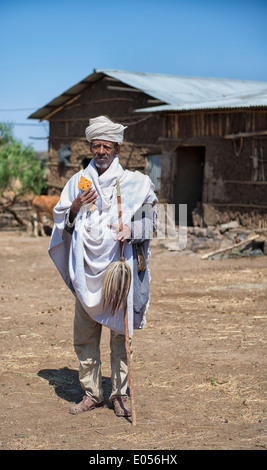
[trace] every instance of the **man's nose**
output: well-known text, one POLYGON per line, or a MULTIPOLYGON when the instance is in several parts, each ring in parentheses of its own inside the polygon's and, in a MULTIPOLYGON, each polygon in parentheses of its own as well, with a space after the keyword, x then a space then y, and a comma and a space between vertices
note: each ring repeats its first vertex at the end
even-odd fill
POLYGON ((98 151, 98 154, 102 155, 105 154, 105 149, 103 145, 101 145, 98 151))

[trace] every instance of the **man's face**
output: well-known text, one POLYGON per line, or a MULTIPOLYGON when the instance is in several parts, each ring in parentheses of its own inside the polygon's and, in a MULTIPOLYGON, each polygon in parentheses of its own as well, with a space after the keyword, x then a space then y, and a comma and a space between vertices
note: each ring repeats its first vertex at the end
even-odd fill
POLYGON ((101 174, 108 169, 114 159, 115 155, 119 153, 120 147, 116 143, 108 141, 98 140, 93 140, 90 145, 90 149, 93 155, 94 161, 99 173, 101 174))

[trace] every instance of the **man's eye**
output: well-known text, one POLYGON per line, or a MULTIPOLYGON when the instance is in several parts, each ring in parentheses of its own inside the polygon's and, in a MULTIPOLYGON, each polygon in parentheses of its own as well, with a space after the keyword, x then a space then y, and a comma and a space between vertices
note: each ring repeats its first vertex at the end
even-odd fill
MULTIPOLYGON (((102 146, 98 145, 96 146, 92 146, 93 149, 96 150, 100 149, 101 147, 102 146)), ((104 146, 103 147, 106 151, 111 151, 111 148, 104 146)))

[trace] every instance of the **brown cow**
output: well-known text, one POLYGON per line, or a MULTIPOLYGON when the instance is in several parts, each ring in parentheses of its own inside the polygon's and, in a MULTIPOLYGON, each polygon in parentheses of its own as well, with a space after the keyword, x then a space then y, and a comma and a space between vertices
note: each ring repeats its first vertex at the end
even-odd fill
POLYGON ((33 216, 33 236, 39 236, 37 235, 45 236, 44 225, 53 225, 53 210, 60 198, 59 196, 40 195, 35 197, 32 202, 33 216))

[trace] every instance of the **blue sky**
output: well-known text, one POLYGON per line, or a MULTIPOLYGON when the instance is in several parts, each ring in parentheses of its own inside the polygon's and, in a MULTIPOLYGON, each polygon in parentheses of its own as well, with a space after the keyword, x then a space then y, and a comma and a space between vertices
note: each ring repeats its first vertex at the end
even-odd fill
POLYGON ((71 1, 67 0, 10 0, 1 4, 0 27, 0 61, 1 65, 0 84, 0 122, 14 122, 14 135, 26 144, 31 144, 36 151, 47 150, 48 139, 40 139, 48 136, 48 122, 26 120, 29 115, 93 72, 93 69, 110 69, 171 74, 184 76, 229 78, 262 81, 267 81, 267 4, 266 0, 125 0, 104 0, 100 1, 82 0, 71 1))

